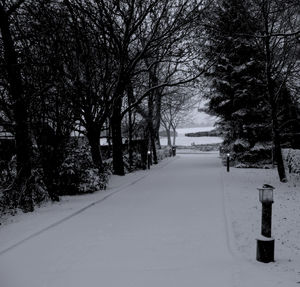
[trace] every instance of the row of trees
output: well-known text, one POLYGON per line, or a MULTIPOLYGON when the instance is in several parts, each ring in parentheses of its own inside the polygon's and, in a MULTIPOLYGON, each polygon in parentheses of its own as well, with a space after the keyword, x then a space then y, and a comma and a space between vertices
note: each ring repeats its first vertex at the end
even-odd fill
MULTIPOLYGON (((36 167, 42 167, 44 181, 51 199, 58 200, 58 191, 59 171, 66 157, 66 147, 74 130, 78 130, 86 136, 90 147, 93 163, 100 173, 104 170, 100 144, 101 131, 110 129, 112 143, 113 173, 124 176, 122 129, 126 121, 128 127, 129 155, 132 159, 131 144, 134 132, 134 119, 139 118, 142 124, 143 136, 148 139, 149 147, 152 151, 154 162, 157 162, 156 147, 159 142, 158 134, 163 107, 168 105, 163 98, 177 92, 175 87, 186 85, 199 77, 210 64, 210 59, 202 60, 199 48, 202 38, 197 38, 196 32, 202 20, 203 14, 209 5, 209 1, 180 0, 172 1, 152 0, 148 1, 136 0, 89 1, 81 0, 0 0, 0 123, 14 135, 16 146, 16 159, 17 173, 13 186, 9 189, 17 195, 21 207, 27 212, 33 209, 31 180, 36 167)), ((176 100, 183 101, 177 95, 176 100)))
POLYGON ((206 43, 205 53, 210 56, 214 54, 217 60, 214 66, 206 75, 211 81, 211 93, 207 95, 209 102, 207 110, 211 113, 219 117, 219 125, 224 137, 224 142, 229 151, 240 145, 240 150, 236 149, 236 155, 241 160, 249 161, 252 155, 259 150, 272 139, 272 143, 280 180, 286 182, 286 178, 281 151, 281 147, 284 143, 294 148, 300 148, 300 123, 299 90, 300 63, 299 58, 300 48, 299 44, 300 26, 299 20, 300 5, 299 1, 255 0, 240 1, 236 0, 220 0, 210 9, 205 31, 211 39, 206 43))
POLYGON ((62 166, 68 169, 68 162, 71 134, 76 130, 84 135, 89 144, 93 166, 101 175, 105 170, 100 143, 101 132, 108 130, 112 144, 113 173, 124 176, 123 142, 122 136, 127 133, 129 163, 133 160, 133 136, 145 138, 153 154, 153 161, 157 162, 156 149, 159 145, 159 126, 164 126, 167 132, 175 129, 182 116, 182 111, 189 109, 193 102, 191 98, 197 88, 197 79, 205 73, 212 93, 205 93, 209 101, 208 111, 219 117, 219 125, 228 146, 238 139, 246 139, 251 150, 259 141, 267 141, 272 135, 280 179, 284 182, 285 178, 280 146, 282 133, 291 134, 290 141, 297 148, 299 144, 299 105, 299 88, 297 80, 299 75, 299 3, 295 0, 283 1, 273 0, 249 0, 241 2, 237 0, 176 0, 172 1, 154 0, 145 1, 139 0, 49 0, 0 0, 0 124, 13 134, 16 148, 16 175, 8 190, 14 194, 20 206, 27 212, 33 209, 34 174, 37 169, 42 169, 42 179, 52 200, 58 200, 62 166))

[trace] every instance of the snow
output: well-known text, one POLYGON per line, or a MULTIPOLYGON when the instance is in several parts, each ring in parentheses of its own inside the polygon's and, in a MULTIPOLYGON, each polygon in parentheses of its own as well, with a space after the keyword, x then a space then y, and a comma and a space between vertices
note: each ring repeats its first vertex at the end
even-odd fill
POLYGON ((257 240, 266 241, 272 241, 275 239, 272 237, 266 237, 262 235, 258 235, 256 238, 257 240))
POLYGON ((295 173, 300 174, 300 150, 290 149, 283 149, 283 155, 285 159, 287 167, 293 173, 295 173))
POLYGON ((272 147, 268 142, 266 143, 259 143, 261 142, 257 143, 254 145, 255 146, 250 149, 253 151, 259 151, 269 149, 269 150, 273 148, 272 147))
MULTIPOLYGON (((218 137, 189 137, 185 136, 185 134, 190 133, 194 133, 202 131, 209 131, 213 130, 213 127, 198 127, 194 128, 180 128, 176 129, 177 133, 176 140, 176 145, 181 146, 190 146, 194 144, 196 145, 207 144, 221 143, 223 141, 222 138, 218 137)), ((165 137, 160 137, 161 145, 167 145, 167 138, 165 137)))
POLYGON ((249 148, 250 144, 249 142, 243 139, 237 139, 234 143, 235 146, 239 145, 245 148, 245 149, 249 148))
POLYGON ((2 218, 2 227, 0 229, 0 254, 8 248, 15 245, 36 233, 41 231, 46 227, 54 225, 64 219, 74 216, 81 210, 82 210, 98 201, 106 198, 112 194, 119 191, 127 186, 132 184, 139 180, 143 179, 147 175, 147 171, 137 171, 137 172, 126 175, 126 177, 117 176, 113 176, 110 178, 109 187, 106 191, 102 190, 94 193, 75 196, 63 196, 60 201, 61 202, 43 205, 35 210, 34 212, 25 214, 19 212, 15 217, 2 218))
POLYGON ((235 252, 252 265, 256 265, 255 256, 255 239, 260 237, 261 219, 261 204, 259 201, 257 188, 266 183, 275 187, 274 194, 274 198, 272 224, 272 235, 275 240, 275 262, 270 264, 260 264, 260 268, 265 272, 270 272, 278 274, 282 277, 282 282, 272 286, 300 286, 295 283, 300 283, 300 214, 299 210, 300 202, 300 194, 299 190, 300 182, 300 177, 294 174, 289 174, 288 183, 280 183, 276 169, 248 169, 230 168, 230 173, 226 172, 225 167, 222 172, 223 176, 224 191, 226 195, 225 199, 227 212, 230 219, 230 228, 232 231, 235 252))
POLYGON ((5 222, 0 229, 0 287, 12 287, 113 286, 143 287, 210 286, 241 287, 259 286, 270 287, 282 287, 299 286, 300 276, 300 219, 299 213, 300 195, 299 190, 300 179, 291 174, 287 184, 280 183, 277 178, 276 170, 242 169, 231 168, 229 173, 222 165, 217 153, 202 153, 180 155, 163 161, 149 171, 141 171, 121 177, 112 176, 108 190, 82 196, 64 197, 60 203, 44 206, 29 214, 19 214, 5 222), (273 205, 273 236, 275 240, 275 262, 267 264, 260 263, 255 260, 256 239, 260 232, 260 218, 261 212, 257 188, 265 183, 275 186, 275 201, 273 205))
MULTIPOLYGON (((249 111, 246 110, 248 109, 240 109, 238 110, 233 113, 232 112, 232 117, 246 117, 244 116, 248 115, 249 111)), ((243 91, 239 91, 241 95, 242 92, 243 91)))
POLYGON ((242 72, 243 70, 247 69, 247 65, 245 64, 241 64, 243 65, 236 66, 234 67, 234 71, 238 73, 242 72))

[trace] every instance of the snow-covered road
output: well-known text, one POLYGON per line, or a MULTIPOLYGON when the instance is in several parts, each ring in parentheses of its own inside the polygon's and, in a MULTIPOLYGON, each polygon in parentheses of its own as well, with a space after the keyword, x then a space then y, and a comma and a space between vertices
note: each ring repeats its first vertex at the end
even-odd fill
MULTIPOLYGON (((227 287, 260 286, 255 283, 255 269, 248 270, 248 265, 241 266, 241 259, 237 259, 230 250, 229 237, 224 207, 224 197, 222 189, 222 178, 220 170, 220 161, 215 154, 179 155, 167 165, 151 169, 147 176, 100 202, 86 209, 77 215, 55 226, 0 255, 0 287, 90 287, 94 286, 113 287, 173 287, 180 286, 227 287)), ((272 280, 266 279, 271 286, 276 286, 272 280)))

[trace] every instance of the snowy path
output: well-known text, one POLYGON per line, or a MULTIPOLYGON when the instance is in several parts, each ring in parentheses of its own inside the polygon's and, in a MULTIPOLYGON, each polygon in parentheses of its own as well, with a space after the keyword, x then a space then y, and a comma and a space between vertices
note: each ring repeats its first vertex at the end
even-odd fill
MULTIPOLYGON (((90 287, 94 286, 115 287, 166 287, 201 286, 206 287, 215 286, 234 287, 249 286, 240 283, 247 281, 251 287, 251 277, 255 274, 247 273, 247 267, 240 268, 235 257, 230 252, 224 209, 224 204, 219 160, 215 154, 200 155, 180 155, 166 166, 152 169, 147 176, 104 200, 86 209, 79 214, 19 245, 0 256, 0 287, 7 287, 90 287)), ((257 286, 252 280, 252 286, 257 286)))

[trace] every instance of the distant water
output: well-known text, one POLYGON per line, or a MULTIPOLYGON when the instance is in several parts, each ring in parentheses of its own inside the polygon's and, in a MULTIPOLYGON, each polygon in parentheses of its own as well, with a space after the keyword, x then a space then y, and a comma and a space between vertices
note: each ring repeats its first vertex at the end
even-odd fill
MULTIPOLYGON (((218 137, 186 137, 185 134, 188 133, 193 133, 203 131, 210 131, 214 129, 213 127, 201 127, 197 128, 193 127, 194 128, 180 128, 176 129, 177 133, 176 141, 176 145, 185 146, 190 146, 193 144, 197 145, 202 144, 209 144, 220 143, 223 141, 222 138, 218 137)), ((167 138, 165 137, 160 137, 161 144, 163 145, 167 145, 167 138)))
MULTIPOLYGON (((196 127, 191 128, 180 128, 176 129, 177 133, 176 141, 176 145, 186 146, 190 146, 193 144, 199 145, 200 144, 209 144, 220 143, 223 141, 222 138, 218 137, 186 137, 185 134, 188 133, 193 133, 203 131, 210 131, 214 129, 213 127, 196 127)), ((167 145, 167 138, 162 136, 160 137, 161 145, 167 145)), ((107 143, 106 139, 102 138, 100 142, 101 142, 101 145, 107 145, 107 143)))

